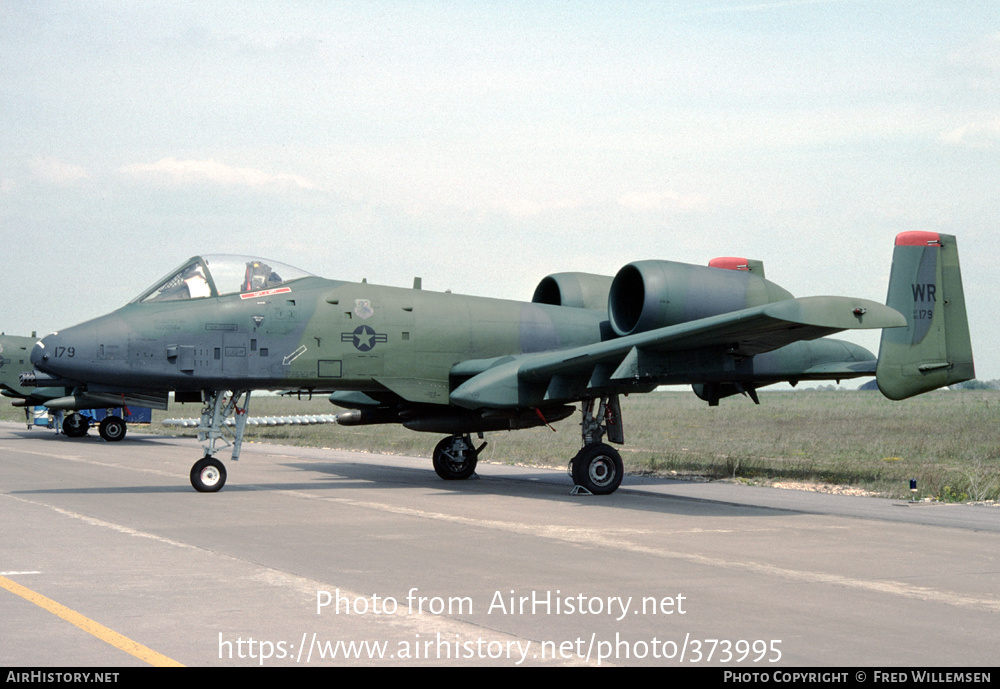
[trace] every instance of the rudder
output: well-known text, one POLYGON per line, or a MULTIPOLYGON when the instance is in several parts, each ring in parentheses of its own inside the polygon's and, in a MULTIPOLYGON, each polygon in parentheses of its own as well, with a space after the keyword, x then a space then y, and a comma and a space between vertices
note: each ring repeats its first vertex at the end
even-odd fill
POLYGON ((898 234, 896 238, 886 304, 903 314, 907 321, 907 327, 883 329, 876 373, 878 387, 887 398, 900 400, 938 388, 974 378, 975 374, 956 238, 933 232, 913 231, 898 234))

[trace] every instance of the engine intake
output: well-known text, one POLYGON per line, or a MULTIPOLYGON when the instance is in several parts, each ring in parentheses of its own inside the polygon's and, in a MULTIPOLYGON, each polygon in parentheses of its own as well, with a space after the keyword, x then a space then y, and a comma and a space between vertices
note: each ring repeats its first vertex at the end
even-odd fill
POLYGON ((607 309, 609 291, 613 277, 579 272, 566 272, 547 276, 537 285, 532 299, 533 303, 597 310, 607 309))
POLYGON ((619 337, 792 298, 791 294, 779 286, 748 271, 729 270, 665 261, 650 260, 631 263, 623 267, 614 278, 610 288, 608 306, 611 327, 619 337))

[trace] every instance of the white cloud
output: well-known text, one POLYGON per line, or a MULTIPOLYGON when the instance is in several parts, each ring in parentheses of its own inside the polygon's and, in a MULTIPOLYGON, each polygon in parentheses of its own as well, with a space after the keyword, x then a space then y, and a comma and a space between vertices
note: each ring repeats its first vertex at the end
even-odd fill
POLYGON ((279 188, 296 187, 304 189, 316 189, 317 185, 303 176, 287 173, 272 173, 253 168, 231 166, 214 160, 181 160, 171 157, 149 164, 134 164, 120 168, 121 172, 141 179, 162 180, 181 185, 206 183, 257 188, 279 188))
POLYGON ((514 217, 524 218, 557 211, 574 210, 581 208, 586 205, 582 199, 558 198, 504 198, 496 201, 496 208, 514 217))
POLYGON ((61 161, 53 157, 35 157, 30 160, 28 164, 29 169, 34 176, 47 182, 58 184, 71 184, 90 175, 86 168, 61 161))
POLYGON ((1000 144, 1000 119, 984 121, 971 122, 942 133, 940 138, 945 142, 975 148, 991 148, 1000 144))
POLYGON ((617 199, 619 205, 628 210, 637 212, 656 211, 666 211, 687 212, 705 209, 708 205, 707 199, 698 194, 681 194, 668 190, 663 191, 633 192, 620 195, 617 199))

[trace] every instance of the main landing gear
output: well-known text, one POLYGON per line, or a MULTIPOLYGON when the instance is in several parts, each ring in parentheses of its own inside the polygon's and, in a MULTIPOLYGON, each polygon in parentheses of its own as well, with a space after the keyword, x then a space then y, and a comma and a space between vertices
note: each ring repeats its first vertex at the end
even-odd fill
POLYGON ((583 415, 582 426, 583 447, 569 463, 569 473, 575 484, 574 493, 602 495, 614 493, 620 485, 624 475, 623 462, 619 453, 612 447, 601 441, 606 434, 609 441, 622 444, 624 439, 619 401, 617 396, 601 398, 597 414, 593 414, 594 399, 585 400, 580 404, 583 415))
MULTIPOLYGON (((583 448, 569 461, 569 473, 575 485, 573 493, 601 495, 614 493, 621 484, 624 474, 623 461, 618 451, 602 441, 606 437, 611 442, 620 444, 624 442, 620 405, 617 395, 600 398, 596 414, 594 410, 596 398, 585 400, 581 403, 583 448)), ((445 438, 436 446, 433 455, 433 466, 439 477, 446 480, 462 480, 471 477, 475 471, 479 455, 487 443, 475 447, 469 434, 461 435, 456 434, 445 438)))
POLYGON ((193 465, 190 474, 191 485, 199 492, 217 492, 224 486, 227 476, 226 470, 221 461, 215 458, 215 453, 225 447, 232 447, 231 459, 236 462, 239 458, 247 419, 247 413, 251 391, 243 390, 240 391, 204 391, 201 420, 198 430, 198 439, 202 444, 205 456, 193 465), (231 416, 235 419, 231 429, 226 422, 231 416))
POLYGON ((437 444, 432 456, 434 468, 439 477, 445 480, 465 480, 474 474, 478 460, 478 455, 486 445, 486 442, 477 448, 473 445, 470 434, 449 436, 437 444))

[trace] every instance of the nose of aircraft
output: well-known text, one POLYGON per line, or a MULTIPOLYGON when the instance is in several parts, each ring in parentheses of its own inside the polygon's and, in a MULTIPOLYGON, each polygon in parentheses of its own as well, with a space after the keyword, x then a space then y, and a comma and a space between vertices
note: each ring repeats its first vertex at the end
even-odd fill
POLYGON ((97 336, 101 328, 100 319, 92 321, 47 335, 35 344, 30 355, 30 361, 37 370, 69 379, 73 379, 85 369, 89 363, 93 363, 96 347, 97 336))
POLYGON ((97 383, 107 384, 120 383, 132 374, 129 358, 131 337, 131 330, 125 319, 117 311, 103 316, 47 335, 36 344, 31 353, 30 359, 36 370, 62 380, 84 384, 97 383))
POLYGON ((69 361, 76 357, 76 344, 67 345, 67 337, 60 332, 54 332, 44 337, 35 344, 30 355, 30 361, 38 370, 54 374, 63 360, 69 361))
POLYGON ((30 353, 29 358, 33 366, 38 367, 44 360, 43 356, 45 350, 45 346, 42 341, 46 338, 43 338, 35 343, 30 353))

